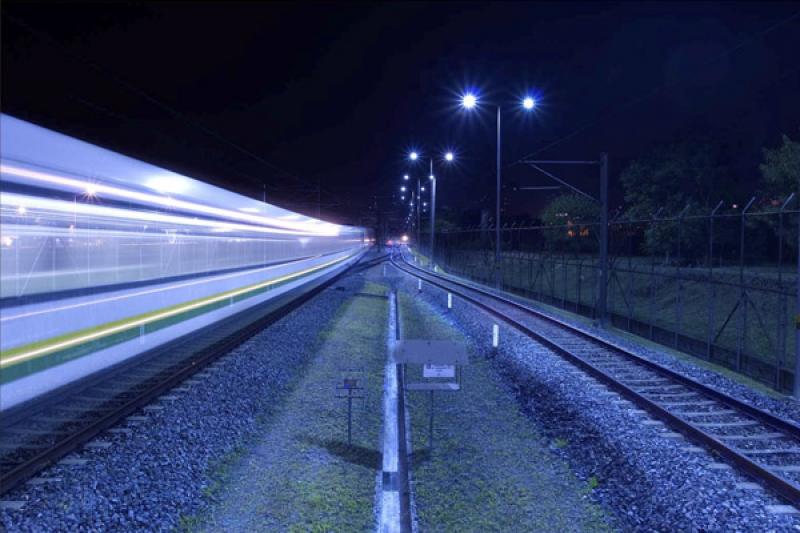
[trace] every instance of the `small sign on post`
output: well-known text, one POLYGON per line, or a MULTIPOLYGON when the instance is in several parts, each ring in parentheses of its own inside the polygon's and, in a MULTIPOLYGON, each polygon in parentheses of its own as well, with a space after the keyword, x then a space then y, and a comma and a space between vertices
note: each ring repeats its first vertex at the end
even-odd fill
POLYGON ((355 399, 364 399, 364 396, 359 394, 358 391, 362 391, 363 387, 358 387, 358 379, 353 377, 345 377, 342 384, 336 387, 337 391, 347 390, 347 395, 337 395, 336 398, 343 398, 348 400, 347 419, 347 424, 348 446, 352 445, 352 401, 355 399))
POLYGON ((449 341, 423 340, 401 340, 396 343, 395 354, 395 361, 399 364, 413 364, 422 365, 422 377, 428 381, 406 383, 405 388, 409 391, 429 391, 430 400, 429 417, 429 449, 433 447, 434 392, 438 390, 455 392, 461 389, 461 375, 460 368, 468 363, 468 359, 465 345, 449 341), (441 381, 447 378, 451 381, 441 381))

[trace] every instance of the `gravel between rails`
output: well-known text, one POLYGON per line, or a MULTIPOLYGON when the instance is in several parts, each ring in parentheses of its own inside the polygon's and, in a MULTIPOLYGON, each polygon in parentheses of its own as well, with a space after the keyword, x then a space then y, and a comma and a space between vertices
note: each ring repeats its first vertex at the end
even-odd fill
POLYGON ((0 523, 6 531, 24 532, 65 531, 169 531, 194 528, 194 518, 207 510, 217 491, 221 474, 263 423, 280 408, 280 398, 290 391, 318 348, 320 341, 315 334, 328 324, 361 284, 358 274, 341 279, 335 286, 346 289, 329 288, 261 333, 253 337, 216 363, 136 415, 146 418, 121 424, 116 430, 127 429, 131 432, 106 432, 94 442, 110 443, 108 447, 86 447, 67 458, 88 460, 82 464, 58 464, 39 473, 40 484, 26 484, 5 495, 4 500, 26 501, 23 510, 0 510, 0 523))
MULTIPOLYGON (((768 513, 767 506, 786 503, 761 490, 738 489, 736 483, 751 481, 730 468, 715 469, 711 464, 719 462, 707 452, 687 449, 695 445, 681 437, 674 438, 671 431, 584 374, 544 347, 500 322, 501 344, 493 360, 516 390, 518 398, 540 430, 552 439, 552 449, 566 458, 581 478, 598 480, 592 496, 616 517, 620 530, 628 531, 800 531, 800 519, 795 516, 768 513)), ((445 319, 474 340, 482 353, 491 354, 491 325, 496 321, 455 297, 453 311, 446 311, 446 291, 424 284, 422 298, 440 310, 445 319)), ((405 290, 416 291, 416 281, 406 276, 405 290)), ((670 357, 662 353, 660 359, 666 362, 670 357)), ((733 384, 733 388, 745 388, 739 384, 733 384)))

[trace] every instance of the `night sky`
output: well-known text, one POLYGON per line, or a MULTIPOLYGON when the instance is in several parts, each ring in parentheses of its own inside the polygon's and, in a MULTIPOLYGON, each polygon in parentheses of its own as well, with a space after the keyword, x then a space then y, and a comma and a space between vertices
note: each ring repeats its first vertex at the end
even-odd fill
MULTIPOLYGON (((697 139, 724 143, 734 155, 730 171, 755 183, 762 147, 778 144, 782 132, 800 138, 800 7, 796 2, 652 3, 247 3, 59 4, 2 2, 2 111, 196 178, 260 198, 265 183, 268 201, 316 215, 316 185, 321 185, 321 215, 342 222, 358 223, 370 206, 389 207, 407 169, 405 154, 411 147, 438 157, 445 147, 457 151, 457 165, 439 169, 439 205, 451 213, 469 213, 494 205, 494 109, 488 106, 479 113, 465 114, 457 105, 464 88, 476 89, 484 100, 504 105, 504 163, 510 164, 531 152, 542 158, 594 159, 602 150, 610 153, 612 199, 622 200, 616 177, 625 164, 655 144, 697 139), (530 91, 540 104, 533 115, 519 112, 519 98, 530 91)), ((532 170, 514 164, 506 168, 508 213, 534 215, 549 193, 515 192, 513 186, 549 184, 532 170)), ((595 173, 557 171, 593 193, 595 173)))

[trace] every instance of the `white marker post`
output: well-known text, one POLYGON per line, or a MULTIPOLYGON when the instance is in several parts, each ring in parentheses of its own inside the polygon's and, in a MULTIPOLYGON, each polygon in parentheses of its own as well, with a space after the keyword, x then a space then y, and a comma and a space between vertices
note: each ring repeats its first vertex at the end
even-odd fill
POLYGON ((418 279, 418 292, 421 292, 422 290, 422 280, 420 279, 418 279))
POLYGON ((447 306, 448 310, 451 310, 453 306, 453 304, 452 293, 448 293, 447 298, 447 306))
POLYGON ((493 324, 492 331, 492 347, 496 349, 498 348, 499 344, 499 325, 497 324, 493 324))

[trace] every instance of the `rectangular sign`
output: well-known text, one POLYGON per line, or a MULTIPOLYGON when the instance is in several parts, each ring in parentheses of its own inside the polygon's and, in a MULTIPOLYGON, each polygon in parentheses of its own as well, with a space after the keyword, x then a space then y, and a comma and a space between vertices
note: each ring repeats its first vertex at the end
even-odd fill
POLYGON ((450 365, 427 364, 423 366, 423 378, 455 378, 455 365, 450 365))
POLYGON ((399 340, 396 346, 395 357, 396 363, 431 365, 466 365, 468 361, 465 344, 440 340, 399 340))

